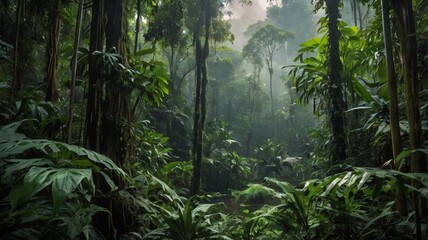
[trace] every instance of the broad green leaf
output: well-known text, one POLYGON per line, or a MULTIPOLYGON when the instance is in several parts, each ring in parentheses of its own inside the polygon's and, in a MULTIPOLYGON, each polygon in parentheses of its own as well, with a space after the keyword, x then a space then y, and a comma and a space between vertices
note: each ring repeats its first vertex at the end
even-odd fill
POLYGON ((53 199, 54 213, 58 212, 59 207, 70 193, 74 192, 78 185, 85 179, 92 183, 92 188, 96 188, 95 187, 92 180, 92 173, 91 169, 74 169, 62 168, 57 170, 52 176, 52 195, 53 199))
POLYGON ((316 37, 314 38, 313 38, 300 44, 301 47, 314 48, 318 47, 319 43, 320 45, 321 39, 317 37, 316 37))
POLYGON ((9 196, 11 205, 13 209, 17 208, 22 204, 30 199, 37 193, 43 189, 51 184, 53 180, 51 176, 56 170, 50 167, 46 168, 47 167, 32 167, 27 173, 24 178, 23 181, 16 186, 12 189, 9 196))
POLYGON ((109 170, 115 171, 119 176, 126 178, 127 174, 112 161, 112 160, 105 156, 96 152, 80 147, 60 142, 42 139, 20 139, 16 141, 10 142, 0 143, 0 159, 8 157, 13 155, 22 154, 31 149, 39 150, 45 154, 45 155, 50 156, 54 153, 63 153, 65 149, 72 153, 76 154, 80 156, 84 156, 93 162, 101 164, 109 170))
POLYGON ((22 171, 28 168, 36 166, 48 166, 52 165, 52 161, 48 159, 42 158, 36 158, 34 159, 16 159, 10 160, 6 162, 7 166, 4 171, 1 177, 3 183, 10 181, 11 177, 17 172, 22 171))
POLYGON ((358 33, 358 28, 355 26, 347 26, 341 29, 341 31, 342 35, 344 35, 348 37, 352 36, 356 36, 358 33))

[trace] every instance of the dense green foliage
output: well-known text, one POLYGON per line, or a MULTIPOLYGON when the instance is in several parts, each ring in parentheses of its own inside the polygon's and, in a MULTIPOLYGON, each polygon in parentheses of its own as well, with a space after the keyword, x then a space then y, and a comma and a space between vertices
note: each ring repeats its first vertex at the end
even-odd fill
POLYGON ((171 239, 184 240, 211 239, 216 240, 327 239, 424 239, 428 237, 427 109, 428 51, 428 0, 398 1, 344 0, 283 0, 266 8, 266 19, 246 25, 244 49, 235 48, 234 22, 241 20, 228 12, 252 1, 244 0, 114 0, 80 1, 83 5, 81 28, 78 23, 79 1, 0 0, 0 239, 171 239), (343 117, 343 143, 347 152, 339 154, 334 122, 331 115, 343 117), (392 56, 385 52, 383 27, 388 27, 382 8, 390 16, 392 56), (337 40, 339 61, 332 65, 332 40, 337 40), (331 13, 339 13, 335 36, 331 24, 331 13), (396 76, 397 91, 391 91, 391 72, 396 76), (398 116, 398 126, 393 126, 391 112, 398 116), (343 101, 342 109, 335 108, 332 101, 343 101), (398 99, 397 109, 391 105, 392 96, 398 99), (385 64, 389 60, 394 64, 392 69, 385 64), (73 51, 77 65, 73 70, 73 51), (330 74, 333 67, 339 77, 330 74), (76 76, 75 88, 71 76, 76 76), (339 88, 340 94, 331 94, 339 88))

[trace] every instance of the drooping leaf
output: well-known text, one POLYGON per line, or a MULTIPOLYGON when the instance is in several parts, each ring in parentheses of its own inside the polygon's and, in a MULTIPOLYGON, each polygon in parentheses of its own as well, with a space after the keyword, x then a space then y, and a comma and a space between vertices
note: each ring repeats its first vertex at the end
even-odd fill
POLYGON ((33 159, 16 159, 10 160, 7 162, 8 166, 5 169, 1 177, 1 182, 4 183, 8 182, 16 172, 19 172, 31 167, 36 166, 50 166, 52 165, 52 161, 48 159, 42 158, 35 158, 33 159))

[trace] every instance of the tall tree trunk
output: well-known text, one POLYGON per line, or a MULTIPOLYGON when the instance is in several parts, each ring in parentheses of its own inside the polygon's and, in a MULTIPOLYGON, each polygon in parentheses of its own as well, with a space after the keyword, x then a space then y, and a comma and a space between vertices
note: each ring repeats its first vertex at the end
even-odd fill
MULTIPOLYGON (((131 121, 131 116, 129 102, 129 94, 127 90, 125 81, 121 77, 119 72, 113 67, 110 71, 105 71, 104 67, 97 64, 97 56, 92 55, 96 51, 104 51, 104 36, 107 52, 113 51, 121 56, 119 62, 127 67, 127 55, 128 55, 126 34, 127 32, 127 21, 126 0, 98 0, 93 2, 92 11, 91 34, 91 38, 89 62, 89 84, 86 121, 85 126, 85 145, 102 153, 108 156, 120 167, 125 168, 128 157, 128 145, 132 145, 129 141, 129 130, 123 122, 127 122, 131 121)), ((123 205, 106 198, 98 198, 97 204, 109 210, 110 214, 101 213, 94 216, 94 225, 109 239, 114 239, 117 235, 127 232, 127 216, 123 205)), ((108 188, 105 182, 98 178, 96 186, 104 192, 108 188)), ((123 188, 123 183, 119 182, 119 186, 123 188)))
MULTIPOLYGON (((131 120, 129 101, 129 94, 125 79, 121 75, 116 68, 112 68, 110 72, 106 75, 106 80, 104 84, 105 93, 102 105, 100 140, 100 151, 109 157, 120 167, 125 169, 127 167, 128 151, 129 147, 133 145, 129 137, 129 131, 128 124, 131 120)), ((128 67, 127 58, 128 54, 127 45, 127 0, 106 0, 106 10, 107 18, 105 34, 106 38, 106 48, 109 53, 115 49, 116 53, 122 56, 118 62, 128 67)), ((115 232, 122 234, 127 231, 127 223, 126 221, 128 216, 125 211, 122 203, 121 202, 110 202, 110 212, 115 232)), ((120 187, 124 187, 122 183, 118 182, 120 187)))
POLYGON ((203 49, 203 54, 202 71, 202 75, 201 98, 201 116, 198 128, 199 128, 199 134, 198 138, 201 143, 199 146, 197 157, 198 159, 198 163, 200 166, 202 162, 203 152, 203 137, 206 119, 206 113, 207 115, 206 106, 206 90, 208 81, 207 64, 207 60, 209 52, 209 34, 211 23, 211 16, 206 8, 205 29, 205 41, 203 49))
MULTIPOLYGON (((390 25, 389 10, 389 0, 382 0, 382 17, 383 27, 384 41, 386 56, 386 61, 388 77, 388 86, 390 99, 389 100, 389 108, 390 126, 391 141, 393 153, 394 165, 394 169, 401 170, 400 165, 396 162, 396 158, 402 150, 401 141, 399 121, 399 112, 398 103, 397 88, 396 75, 394 67, 393 56, 393 50, 392 46, 390 25)), ((400 179, 397 189, 396 196, 396 207, 400 215, 403 216, 407 215, 407 207, 405 194, 404 187, 402 179, 400 179)))
POLYGON ((362 5, 357 2, 358 17, 360 26, 360 29, 363 29, 363 16, 361 6, 362 5))
MULTIPOLYGON (((90 39, 89 54, 88 58, 89 64, 89 70, 88 93, 86 108, 85 130, 84 137, 84 146, 95 151, 100 152, 101 133, 100 129, 102 112, 101 105, 104 94, 104 90, 103 86, 105 82, 105 77, 103 73, 103 66, 97 61, 98 56, 93 53, 97 51, 104 52, 105 24, 106 15, 105 10, 105 0, 94 0, 92 4, 92 13, 90 39)), ((108 238, 116 231, 112 224, 112 219, 110 214, 105 212, 99 212, 93 216, 93 226, 100 230, 103 235, 108 238)), ((110 210, 111 206, 110 201, 104 198, 98 198, 93 201, 96 204, 110 210)), ((97 176, 96 179, 97 188, 104 192, 108 192, 108 187, 101 177, 97 176)))
POLYGON ((101 108, 101 103, 103 96, 103 91, 101 86, 104 84, 104 77, 101 70, 101 66, 97 64, 97 56, 92 53, 104 50, 105 22, 105 14, 104 10, 105 6, 105 0, 94 0, 92 6, 92 12, 89 54, 88 58, 89 60, 89 73, 88 92, 85 124, 84 145, 90 149, 100 152, 100 142, 99 131, 101 108))
POLYGON ((20 55, 20 45, 21 37, 20 39, 21 29, 21 21, 23 17, 24 11, 24 7, 25 1, 23 0, 18 0, 16 11, 15 23, 16 25, 15 29, 14 50, 12 70, 12 75, 10 87, 11 87, 10 94, 10 99, 12 102, 19 91, 21 87, 21 74, 19 70, 21 64, 20 55))
MULTIPOLYGON (((419 98, 420 86, 418 78, 417 51, 416 31, 413 13, 412 2, 410 1, 393 1, 393 8, 396 15, 398 26, 397 30, 400 43, 400 57, 403 75, 405 89, 407 112, 410 130, 409 133, 411 146, 413 149, 417 149, 421 147, 421 133, 422 135, 419 107, 419 98)), ((413 154, 412 163, 412 169, 416 172, 426 172, 426 162, 422 152, 418 151, 413 154)))
POLYGON ((78 50, 80 39, 81 26, 83 7, 83 0, 79 0, 78 7, 77 19, 76 23, 74 39, 73 47, 72 70, 72 75, 71 79, 69 109, 68 113, 67 130, 67 143, 71 144, 72 142, 72 130, 74 114, 74 108, 75 90, 75 86, 77 75, 78 50))
POLYGON ((271 103, 271 115, 272 121, 274 118, 274 106, 273 89, 273 67, 270 65, 272 65, 270 61, 267 61, 268 65, 269 77, 270 95, 271 103))
POLYGON ((342 65, 340 58, 339 45, 340 33, 338 28, 339 8, 339 0, 327 0, 327 8, 329 40, 328 47, 329 45, 329 57, 328 61, 329 69, 329 80, 328 87, 330 106, 329 112, 330 122, 332 129, 332 141, 331 160, 333 164, 337 164, 346 159, 346 141, 344 125, 345 122, 344 117, 344 112, 345 106, 343 98, 343 93, 341 77, 342 65))
POLYGON ((137 0, 137 11, 136 22, 135 31, 134 48, 134 55, 138 50, 138 42, 140 30, 141 11, 141 0, 137 0))
POLYGON ((206 61, 209 53, 209 36, 211 24, 211 15, 208 1, 201 0, 201 3, 204 20, 204 30, 205 36, 203 49, 200 40, 200 31, 198 28, 195 32, 196 44, 196 86, 195 114, 194 125, 194 138, 193 145, 194 143, 193 153, 194 157, 193 164, 193 172, 191 184, 189 191, 190 196, 196 195, 200 193, 200 189, 202 173, 203 143, 204 128, 206 117, 206 88, 208 81, 207 65, 206 61))
POLYGON ((196 89, 195 102, 194 113, 193 136, 193 172, 191 184, 189 191, 189 195, 192 196, 198 194, 200 191, 201 171, 202 165, 201 167, 202 157, 201 157, 202 150, 199 155, 199 149, 202 149, 202 139, 199 138, 199 130, 201 115, 201 100, 202 78, 202 63, 203 59, 202 48, 199 33, 194 33, 195 39, 196 37, 195 44, 196 66, 196 89))
MULTIPOLYGON (((103 152, 109 156, 121 167, 125 165, 125 158, 123 146, 117 145, 121 142, 120 138, 123 136, 121 130, 123 126, 120 125, 121 120, 125 119, 128 120, 127 116, 128 108, 128 96, 124 88, 124 83, 118 71, 114 67, 106 77, 105 88, 106 90, 103 104, 102 127, 102 137, 101 152, 103 152)), ((119 63, 126 65, 125 60, 127 58, 126 47, 125 30, 124 21, 126 21, 126 0, 107 0, 106 11, 108 17, 106 25, 106 50, 112 53, 115 48, 115 52, 121 56, 119 63)))
MULTIPOLYGON (((413 13, 412 1, 392 1, 392 5, 397 22, 397 30, 400 47, 400 57, 403 75, 405 96, 406 100, 407 115, 409 126, 409 136, 411 149, 415 150, 421 148, 422 144, 422 135, 421 122, 419 108, 419 85, 417 67, 417 51, 416 30, 413 13)), ((422 200, 417 191, 413 191, 413 196, 415 208, 416 228, 416 239, 422 239, 421 226, 421 219, 427 216, 427 212, 422 200)), ((422 152, 417 151, 411 155, 411 161, 412 171, 416 173, 426 173, 426 161, 422 152)), ((415 188, 420 188, 421 184, 414 180, 413 184, 415 188)))
POLYGON ((351 8, 353 16, 354 24, 356 26, 358 26, 357 15, 357 0, 350 0, 352 1, 351 4, 351 8))
POLYGON ((61 0, 53 0, 49 10, 48 42, 46 48, 46 75, 44 81, 46 86, 46 90, 45 101, 57 101, 59 96, 58 95, 58 89, 56 76, 57 74, 58 50, 58 45, 60 33, 61 20, 60 13, 61 0))
POLYGON ((271 52, 269 57, 270 58, 266 60, 268 68, 269 74, 269 82, 270 90, 271 108, 271 117, 273 129, 273 139, 277 139, 277 131, 278 125, 277 121, 275 117, 274 109, 274 105, 273 86, 273 72, 274 74, 273 65, 273 52, 271 52))

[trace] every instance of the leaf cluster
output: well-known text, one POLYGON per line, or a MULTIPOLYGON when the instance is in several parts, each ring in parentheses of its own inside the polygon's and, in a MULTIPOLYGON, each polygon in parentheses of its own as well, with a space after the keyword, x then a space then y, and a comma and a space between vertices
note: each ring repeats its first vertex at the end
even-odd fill
POLYGON ((108 194, 109 192, 99 193, 93 180, 96 176, 106 182, 112 192, 118 188, 112 176, 123 181, 127 181, 128 177, 126 173, 118 167, 112 160, 98 153, 76 146, 44 139, 29 139, 24 135, 17 132, 23 121, 6 125, 1 127, 0 132, 3 137, 0 143, 0 164, 2 191, 2 195, 7 196, 1 199, 2 214, 6 214, 1 222, 2 228, 9 230, 2 232, 2 238, 7 239, 17 237, 19 238, 31 233, 41 237, 50 232, 54 233, 61 230, 71 238, 81 235, 88 237, 92 234, 97 234, 91 225, 91 218, 95 213, 106 210, 98 206, 91 204, 91 199, 100 194, 108 194), (60 226, 58 230, 55 226, 60 226), (30 217, 33 212, 34 216, 30 217))

